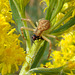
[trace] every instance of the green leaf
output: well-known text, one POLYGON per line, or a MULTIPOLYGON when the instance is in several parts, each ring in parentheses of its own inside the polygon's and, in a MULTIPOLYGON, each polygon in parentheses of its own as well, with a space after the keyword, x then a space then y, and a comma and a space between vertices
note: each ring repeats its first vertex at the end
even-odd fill
POLYGON ((60 74, 62 71, 63 67, 55 68, 43 68, 39 67, 41 68, 36 68, 29 70, 30 71, 26 74, 37 73, 39 73, 45 75, 60 75, 60 74))
POLYGON ((75 7, 72 7, 65 15, 59 22, 54 25, 53 24, 53 28, 52 26, 49 30, 50 33, 56 29, 56 27, 61 26, 59 25, 65 21, 65 20, 71 16, 73 11, 75 8, 75 7))
POLYGON ((31 69, 36 67, 43 54, 46 48, 47 44, 47 42, 45 40, 43 47, 41 47, 37 54, 33 63, 31 67, 31 69))
POLYGON ((18 29, 21 35, 21 30, 20 29, 23 25, 23 23, 22 23, 20 14, 13 0, 9 0, 11 9, 13 14, 14 19, 18 26, 18 29))
POLYGON ((20 4, 25 7, 29 2, 31 0, 15 0, 20 6, 20 4))
POLYGON ((52 13, 51 20, 49 21, 52 21, 55 17, 61 10, 63 6, 64 2, 64 0, 57 0, 57 4, 56 4, 52 13))
POLYGON ((64 33, 62 32, 66 30, 75 24, 75 17, 72 18, 66 23, 62 26, 50 33, 64 33))
MULTIPOLYGON (((21 20, 21 18, 25 18, 25 7, 28 3, 30 0, 9 0, 10 5, 13 15, 14 19, 18 26, 18 29, 21 35, 21 31, 20 28, 25 25, 23 23, 21 20)), ((26 37, 25 30, 24 32, 24 36, 26 37)))
POLYGON ((63 6, 64 2, 64 0, 49 0, 49 6, 47 10, 47 12, 46 19, 52 21, 55 17, 61 10, 63 6))
POLYGON ((57 3, 57 0, 52 1, 54 0, 49 0, 49 6, 47 10, 46 20, 50 20, 54 7, 57 3))
MULTIPOLYGON (((25 21, 21 21, 21 18, 25 18, 25 11, 24 10, 26 9, 24 9, 20 11, 20 8, 17 2, 15 1, 17 0, 9 0, 10 5, 12 12, 12 14, 16 23, 17 23, 18 29, 18 30, 20 33, 21 35, 21 31, 20 28, 24 26, 27 27, 27 25, 25 21), (23 13, 23 11, 24 11, 24 12, 23 13)), ((27 38, 26 42, 27 44, 26 49, 28 52, 31 48, 31 42, 29 32, 28 30, 24 30, 24 34, 25 38, 27 38)), ((22 4, 21 3, 21 5, 22 5, 22 4)))
POLYGON ((19 8, 19 10, 22 14, 23 13, 25 12, 25 8, 27 4, 28 4, 30 0, 14 0, 14 1, 19 8))

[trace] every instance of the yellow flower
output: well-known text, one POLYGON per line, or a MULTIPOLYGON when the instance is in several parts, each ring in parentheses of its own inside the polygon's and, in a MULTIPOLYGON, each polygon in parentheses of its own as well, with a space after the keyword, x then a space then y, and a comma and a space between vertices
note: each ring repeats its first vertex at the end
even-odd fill
POLYGON ((69 61, 67 64, 66 68, 64 69, 65 73, 66 71, 70 72, 65 74, 69 75, 75 75, 73 72, 74 69, 75 71, 75 61, 69 61))
POLYGON ((13 28, 10 32, 9 30, 11 27, 9 23, 5 21, 5 20, 4 16, 0 14, 0 18, 1 16, 0 21, 0 69, 3 69, 1 71, 2 75, 6 75, 4 74, 9 73, 11 72, 11 68, 12 69, 16 69, 17 72, 19 68, 17 67, 23 63, 24 60, 25 62, 25 53, 24 49, 20 47, 20 42, 22 41, 18 40, 19 35, 14 34, 12 33, 16 30, 14 29, 13 28), (13 67, 14 65, 14 68, 13 67))
POLYGON ((63 18, 64 16, 64 14, 60 12, 61 13, 58 13, 56 17, 57 17, 57 22, 63 18))
POLYGON ((75 6, 75 0, 70 0, 68 3, 69 7, 75 6))
MULTIPOLYGON (((70 8, 75 7, 75 0, 70 0, 69 2, 64 3, 63 8, 60 10, 65 13, 64 14, 60 12, 58 13, 56 18, 58 18, 56 19, 56 24, 59 20, 62 19, 64 16, 70 10, 70 8), (61 13, 61 14, 60 13, 61 13), (60 14, 60 15, 59 14, 60 14)), ((71 16, 64 21, 64 23, 68 22, 70 19, 75 16, 75 9, 73 9, 72 16, 71 16)))
POLYGON ((30 75, 36 75, 36 73, 32 74, 30 75))
MULTIPOLYGON (((75 7, 75 0, 69 0, 71 1, 67 2, 67 8, 70 10, 71 7, 75 7)), ((75 15, 75 10, 74 8, 72 15, 73 18, 75 15)))
POLYGON ((69 69, 75 69, 75 62, 71 61, 69 61, 68 66, 69 69))
POLYGON ((14 22, 12 19, 12 12, 9 11, 11 11, 9 3, 9 0, 0 0, 0 14, 3 14, 5 18, 6 21, 9 22, 14 22))
POLYGON ((0 0, 0 67, 1 73, 2 75, 6 75, 8 73, 14 72, 19 70, 19 66, 22 65, 22 64, 25 60, 25 53, 24 49, 20 47, 20 45, 21 41, 18 39, 20 35, 17 35, 13 33, 16 29, 15 28, 11 29, 12 28, 10 24, 8 23, 12 21, 13 21, 12 18, 12 13, 10 12, 9 1, 10 0, 0 0))
MULTIPOLYGON (((56 16, 53 22, 54 24, 54 21, 56 21, 55 24, 59 22, 65 15, 70 9, 74 7, 75 8, 75 4, 75 0, 70 0, 66 2, 64 0, 63 8, 62 6, 61 10, 56 16), (63 12, 63 13, 62 14, 62 12, 63 12), (55 20, 55 19, 56 19, 57 20, 55 20)), ((62 25, 67 22, 73 17, 75 16, 75 9, 74 9, 73 8, 72 15, 64 21, 61 25, 62 25)), ((43 0, 40 2, 46 2, 47 6, 46 8, 45 6, 44 13, 47 8, 48 8, 49 4, 50 1, 48 0, 43 0)))
MULTIPOLYGON (((64 65, 68 62, 68 68, 71 72, 73 68, 75 71, 75 60, 74 62, 75 58, 74 60, 75 56, 75 31, 72 32, 71 32, 67 34, 65 34, 62 36, 63 38, 58 45, 61 47, 61 50, 57 51, 53 51, 51 55, 53 59, 52 58, 52 62, 47 62, 45 65, 46 67, 50 68, 54 68, 63 66, 64 65)), ((43 68, 44 66, 44 65, 42 65, 43 68)))

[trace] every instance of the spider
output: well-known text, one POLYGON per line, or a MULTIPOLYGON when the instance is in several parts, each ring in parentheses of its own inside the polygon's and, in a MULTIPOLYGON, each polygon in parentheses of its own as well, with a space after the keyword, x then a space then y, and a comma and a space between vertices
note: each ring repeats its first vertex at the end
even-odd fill
POLYGON ((32 37, 33 40, 37 40, 42 39, 47 41, 48 43, 49 41, 49 50, 48 59, 50 56, 51 51, 52 43, 51 45, 51 40, 50 40, 46 37, 50 37, 58 39, 57 38, 57 37, 53 35, 47 34, 48 33, 44 32, 50 28, 50 21, 49 20, 45 20, 43 19, 39 20, 37 28, 36 26, 35 26, 33 22, 29 19, 26 19, 22 18, 22 20, 30 22, 30 23, 34 29, 25 27, 21 27, 21 32, 24 39, 25 39, 23 33, 23 29, 31 31, 33 31, 34 35, 32 37))

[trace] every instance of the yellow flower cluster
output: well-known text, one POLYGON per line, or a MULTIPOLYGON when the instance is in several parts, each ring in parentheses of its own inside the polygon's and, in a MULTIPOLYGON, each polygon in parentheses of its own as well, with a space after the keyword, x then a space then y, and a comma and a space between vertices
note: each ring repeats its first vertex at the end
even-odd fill
MULTIPOLYGON (((70 0, 70 1, 66 3, 65 2, 61 11, 65 11, 65 12, 63 13, 66 13, 69 9, 70 11, 70 8, 75 7, 75 0, 70 0), (68 10, 66 11, 64 10, 68 10)), ((56 17, 56 23, 60 21, 60 19, 64 17, 65 14, 61 13, 63 12, 59 12, 56 17)), ((75 9, 73 9, 72 16, 71 16, 67 19, 66 19, 64 23, 65 23, 70 20, 70 18, 74 17, 75 15, 75 9)))
POLYGON ((32 74, 30 75, 36 75, 36 73, 32 74))
POLYGON ((13 13, 9 12, 11 10, 9 6, 9 0, 0 0, 0 13, 3 14, 7 22, 11 22, 12 20, 12 15, 11 14, 13 13))
POLYGON ((19 67, 17 66, 21 65, 22 65, 22 64, 25 60, 25 53, 24 49, 20 47, 20 43, 21 41, 17 38, 21 35, 17 35, 13 33, 16 29, 15 28, 11 29, 12 28, 10 24, 8 23, 11 22, 12 18, 12 13, 10 12, 9 1, 10 0, 0 0, 0 67, 1 73, 2 75, 6 75, 6 74, 11 72, 18 71, 19 67))
MULTIPOLYGON (((64 65, 68 62, 69 62, 68 67, 68 69, 72 69, 70 70, 75 69, 75 31, 72 32, 68 34, 66 34, 62 36, 63 38, 58 45, 61 47, 61 50, 57 51, 53 51, 51 55, 53 57, 50 59, 54 59, 52 60, 52 64, 51 62, 47 62, 45 66, 47 67, 50 68, 54 68, 59 67, 64 65), (73 61, 73 62, 72 63, 72 61, 73 61)), ((44 66, 43 64, 40 66, 44 66)))
MULTIPOLYGON (((68 7, 70 8, 71 7, 75 7, 75 0, 70 0, 70 2, 68 2, 68 7)), ((74 8, 72 15, 72 17, 75 16, 75 10, 74 8)))

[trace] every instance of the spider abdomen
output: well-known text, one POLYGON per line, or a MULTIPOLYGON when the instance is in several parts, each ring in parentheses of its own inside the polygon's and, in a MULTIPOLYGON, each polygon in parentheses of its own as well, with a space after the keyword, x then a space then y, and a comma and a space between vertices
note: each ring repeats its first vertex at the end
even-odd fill
POLYGON ((48 30, 50 28, 50 24, 49 20, 41 20, 40 19, 39 24, 35 32, 34 33, 35 35, 40 36, 41 35, 43 31, 48 30))

